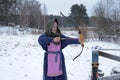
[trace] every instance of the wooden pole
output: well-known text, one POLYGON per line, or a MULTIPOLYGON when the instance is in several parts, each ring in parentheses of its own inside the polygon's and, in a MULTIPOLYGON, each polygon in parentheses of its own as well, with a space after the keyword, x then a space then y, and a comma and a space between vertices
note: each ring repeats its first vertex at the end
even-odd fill
POLYGON ((98 68, 99 62, 98 64, 99 59, 99 55, 97 50, 93 50, 92 53, 92 80, 98 80, 98 68))

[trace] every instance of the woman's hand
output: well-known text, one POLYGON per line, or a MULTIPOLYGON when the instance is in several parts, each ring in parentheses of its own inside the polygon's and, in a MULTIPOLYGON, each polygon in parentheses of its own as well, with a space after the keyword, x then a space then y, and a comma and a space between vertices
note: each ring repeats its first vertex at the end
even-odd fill
POLYGON ((60 37, 57 37, 53 38, 53 41, 56 42, 60 42, 60 37))

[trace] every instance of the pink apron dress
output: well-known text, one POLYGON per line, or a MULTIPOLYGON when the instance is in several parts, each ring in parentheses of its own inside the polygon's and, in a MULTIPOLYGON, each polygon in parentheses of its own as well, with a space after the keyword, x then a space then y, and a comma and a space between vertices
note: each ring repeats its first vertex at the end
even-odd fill
POLYGON ((48 69, 47 73, 47 77, 48 75, 50 77, 51 75, 51 77, 56 76, 62 75, 63 73, 61 67, 62 69, 61 56, 61 50, 60 52, 61 48, 61 43, 60 43, 57 45, 53 43, 50 43, 48 46, 48 64, 47 71, 48 69))

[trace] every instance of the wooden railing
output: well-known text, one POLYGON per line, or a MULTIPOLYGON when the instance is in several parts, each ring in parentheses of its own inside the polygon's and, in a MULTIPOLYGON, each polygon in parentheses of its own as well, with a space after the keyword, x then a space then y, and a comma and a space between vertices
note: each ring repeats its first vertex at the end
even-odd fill
POLYGON ((113 60, 118 61, 120 62, 120 56, 113 55, 108 53, 104 52, 104 50, 110 50, 119 51, 120 53, 120 49, 101 49, 95 50, 95 48, 92 52, 92 75, 91 80, 120 80, 120 74, 116 75, 106 76, 108 77, 103 77, 99 78, 98 75, 99 59, 99 56, 105 57, 113 60))

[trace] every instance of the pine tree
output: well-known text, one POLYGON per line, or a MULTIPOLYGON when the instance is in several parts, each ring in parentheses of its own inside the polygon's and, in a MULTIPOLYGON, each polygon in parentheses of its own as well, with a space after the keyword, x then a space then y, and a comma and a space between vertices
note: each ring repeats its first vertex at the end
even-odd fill
POLYGON ((71 12, 69 16, 79 25, 82 26, 88 24, 88 19, 89 19, 87 14, 86 11, 87 11, 86 7, 82 4, 79 5, 77 4, 73 5, 71 8, 71 12))

